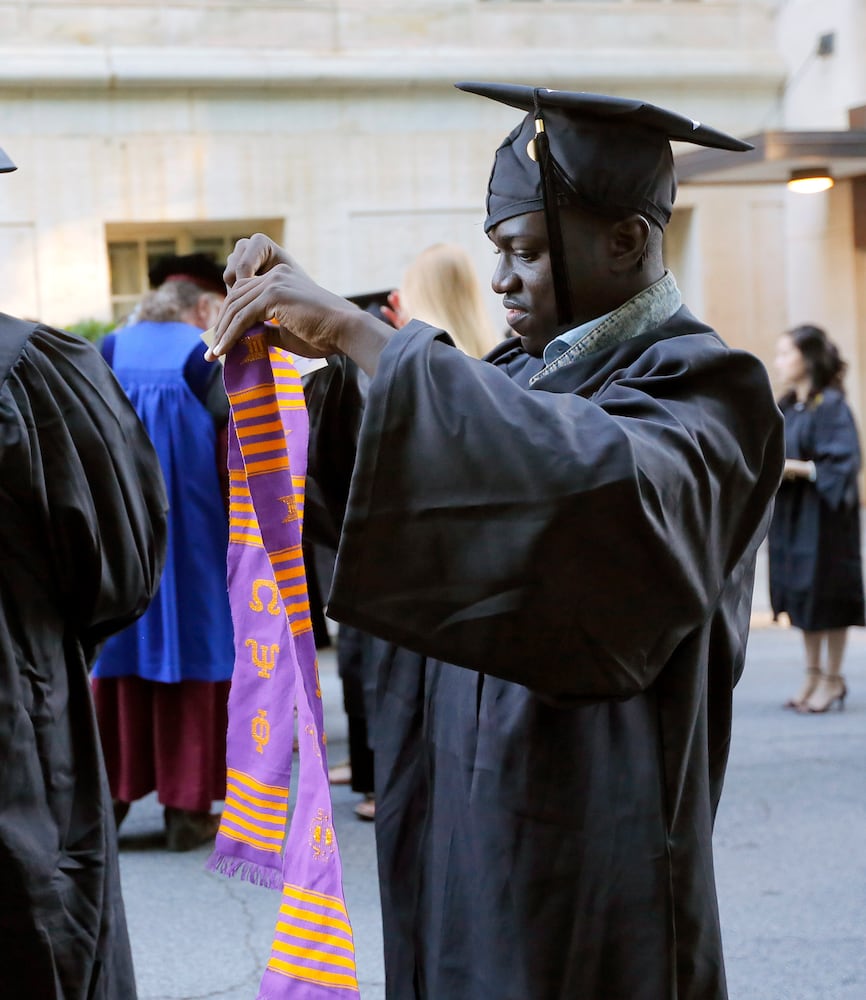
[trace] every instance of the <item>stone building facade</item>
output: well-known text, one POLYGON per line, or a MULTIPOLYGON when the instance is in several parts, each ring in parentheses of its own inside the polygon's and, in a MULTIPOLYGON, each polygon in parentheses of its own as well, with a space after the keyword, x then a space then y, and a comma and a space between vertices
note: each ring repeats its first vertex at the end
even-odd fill
MULTIPOLYGON (((286 243, 316 280, 347 295, 395 285, 413 254, 437 239, 466 245, 486 282, 494 262, 481 225, 492 152, 520 115, 452 88, 457 80, 498 80, 642 97, 743 137, 770 126, 845 127, 847 107, 865 103, 862 0, 417 0, 281 0, 146 2, 139 0, 0 0, 0 143, 20 167, 0 184, 0 309, 61 325, 125 315, 145 288, 148 258, 167 250, 205 249, 224 257, 237 237, 259 229, 286 243), (829 31, 838 39, 831 58, 812 58, 816 39, 829 31)), ((769 362, 777 334, 788 325, 808 319, 826 324, 849 354, 861 399, 859 347, 866 337, 861 258, 851 239, 851 183, 840 183, 828 194, 800 203, 780 184, 682 186, 667 238, 667 254, 689 304, 735 344, 749 347, 769 362)), ((501 311, 490 293, 491 314, 502 325, 501 311)))

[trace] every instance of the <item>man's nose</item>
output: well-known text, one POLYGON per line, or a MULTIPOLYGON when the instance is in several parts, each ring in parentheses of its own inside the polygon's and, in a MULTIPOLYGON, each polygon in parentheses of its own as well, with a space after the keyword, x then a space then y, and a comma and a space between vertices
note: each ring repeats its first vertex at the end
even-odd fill
POLYGON ((503 294, 516 288, 518 284, 517 276, 504 254, 497 259, 497 265, 494 271, 491 281, 491 286, 494 291, 499 294, 503 294))

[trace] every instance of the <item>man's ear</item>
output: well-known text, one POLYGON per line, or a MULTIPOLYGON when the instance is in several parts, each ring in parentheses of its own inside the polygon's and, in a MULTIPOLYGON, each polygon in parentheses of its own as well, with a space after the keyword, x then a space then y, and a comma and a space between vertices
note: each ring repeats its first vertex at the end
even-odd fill
POLYGON ((628 272, 639 267, 645 255, 650 235, 650 224, 641 214, 633 214, 613 223, 609 231, 609 246, 611 269, 618 274, 628 272))

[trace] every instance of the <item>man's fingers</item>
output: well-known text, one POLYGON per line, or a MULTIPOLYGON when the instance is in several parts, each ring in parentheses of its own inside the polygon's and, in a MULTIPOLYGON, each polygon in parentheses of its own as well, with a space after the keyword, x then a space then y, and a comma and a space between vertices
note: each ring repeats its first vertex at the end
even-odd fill
POLYGON ((222 307, 216 323, 214 343, 205 356, 210 360, 224 354, 253 326, 270 318, 272 313, 266 288, 263 288, 261 278, 252 278, 242 279, 238 278, 222 307))
POLYGON ((317 340, 317 323, 307 324, 309 311, 347 309, 346 301, 320 288, 297 266, 288 254, 267 241, 268 256, 262 273, 245 276, 246 271, 262 258, 258 251, 264 244, 255 236, 244 244, 240 243, 229 259, 226 273, 234 274, 234 281, 220 311, 214 330, 214 341, 204 356, 209 360, 225 355, 252 326, 272 319, 280 323, 282 333, 281 342, 285 348, 306 357, 319 358, 333 352, 333 346, 323 342, 316 347, 310 346, 310 340, 317 340))
POLYGON ((223 277, 226 284, 231 289, 237 281, 264 273, 280 262, 281 258, 274 242, 263 234, 257 233, 251 237, 239 239, 228 258, 223 277))
POLYGON ((238 278, 246 269, 243 264, 246 246, 249 244, 250 240, 246 238, 242 238, 236 244, 234 248, 227 258, 226 267, 223 274, 223 279, 226 285, 229 289, 233 287, 238 278))

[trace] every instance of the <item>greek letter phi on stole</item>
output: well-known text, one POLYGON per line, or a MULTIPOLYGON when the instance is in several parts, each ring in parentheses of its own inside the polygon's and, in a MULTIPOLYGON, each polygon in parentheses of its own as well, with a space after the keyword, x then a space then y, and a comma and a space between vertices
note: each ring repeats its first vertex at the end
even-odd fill
POLYGON ((259 988, 258 1000, 322 1000, 326 997, 358 995, 353 938, 343 896, 341 863, 332 817, 321 695, 301 546, 301 525, 309 428, 301 381, 290 354, 268 345, 264 326, 254 327, 226 356, 224 376, 231 409, 229 426, 230 530, 227 576, 235 639, 235 659, 228 708, 226 796, 214 850, 206 865, 211 870, 283 891, 270 957, 259 988), (299 752, 299 783, 286 839, 296 714, 299 752))

